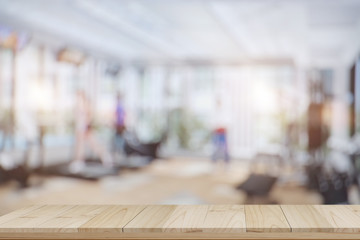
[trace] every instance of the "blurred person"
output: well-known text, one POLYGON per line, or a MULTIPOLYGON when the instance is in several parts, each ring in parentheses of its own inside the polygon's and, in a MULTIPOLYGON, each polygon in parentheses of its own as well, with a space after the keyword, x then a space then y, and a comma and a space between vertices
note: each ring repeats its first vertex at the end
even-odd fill
POLYGON ((223 159, 225 164, 225 169, 227 170, 230 163, 230 158, 228 149, 227 132, 227 117, 223 110, 220 99, 218 99, 216 103, 215 123, 215 127, 213 133, 213 139, 214 151, 211 157, 213 163, 216 164, 218 160, 219 159, 223 159))
POLYGON ((82 90, 77 91, 77 96, 75 112, 75 136, 76 138, 75 157, 74 161, 70 164, 70 171, 74 172, 78 172, 82 170, 85 166, 85 162, 84 153, 85 144, 88 143, 91 148, 101 159, 103 165, 110 168, 113 164, 112 160, 110 156, 107 152, 105 148, 95 137, 93 132, 92 121, 92 115, 88 98, 82 90))
POLYGON ((293 165, 295 162, 296 149, 299 144, 299 138, 300 132, 299 125, 294 121, 290 121, 287 125, 286 123, 285 140, 285 144, 287 157, 291 162, 293 165))
POLYGON ((325 153, 323 148, 325 145, 329 137, 329 128, 325 122, 324 116, 324 111, 325 103, 319 103, 311 102, 308 107, 307 116, 307 124, 308 146, 308 152, 310 155, 313 163, 321 163, 325 158, 325 153))
POLYGON ((7 110, 2 110, 1 114, 0 115, 0 127, 1 139, 2 139, 0 147, 0 153, 4 151, 6 148, 8 142, 8 146, 12 149, 14 148, 14 133, 15 131, 14 114, 12 110, 5 111, 7 110))
POLYGON ((126 128, 125 125, 125 111, 122 99, 123 99, 121 93, 118 93, 116 98, 115 119, 115 133, 113 145, 113 149, 114 155, 119 154, 123 154, 124 152, 124 142, 125 144, 124 133, 126 128))

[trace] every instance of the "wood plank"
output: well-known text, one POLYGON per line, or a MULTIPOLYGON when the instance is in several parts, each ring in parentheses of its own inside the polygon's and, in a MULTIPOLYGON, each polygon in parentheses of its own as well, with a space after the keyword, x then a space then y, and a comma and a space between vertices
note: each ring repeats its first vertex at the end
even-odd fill
POLYGON ((357 215, 360 216, 360 205, 346 205, 347 209, 348 208, 357 215))
POLYGON ((245 210, 243 205, 210 205, 208 212, 205 218, 204 223, 200 227, 203 229, 202 232, 221 233, 235 233, 246 232, 245 210))
POLYGON ((164 206, 157 205, 152 206, 146 206, 144 210, 138 214, 135 218, 126 225, 123 229, 124 232, 135 232, 133 233, 142 232, 163 232, 163 227, 165 223, 168 219, 170 215, 174 212, 177 206, 173 205, 162 205, 164 206))
POLYGON ((16 218, 23 216, 31 211, 32 211, 41 207, 43 207, 40 205, 34 205, 30 206, 24 207, 20 209, 19 209, 4 215, 0 217, 0 225, 16 218))
POLYGON ((202 232, 198 227, 200 223, 204 220, 208 211, 208 206, 205 205, 201 206, 197 206, 195 205, 191 206, 177 206, 173 212, 164 223, 161 227, 161 232, 202 232))
POLYGON ((86 233, 81 232, 77 233, 54 233, 0 233, 0 239, 18 239, 16 240, 27 239, 37 240, 42 239, 46 240, 53 239, 92 239, 96 240, 105 239, 143 240, 158 239, 166 240, 175 239, 182 240, 187 239, 196 240, 194 239, 203 240, 209 239, 214 240, 232 239, 253 240, 265 239, 268 240, 280 240, 309 239, 313 240, 317 239, 322 240, 326 240, 333 239, 331 240, 348 239, 355 239, 359 240, 359 234, 339 233, 309 233, 299 232, 295 233, 287 232, 253 233, 255 232, 233 233, 223 233, 219 234, 215 233, 142 233, 113 233, 115 232, 93 233, 88 232, 86 233))
POLYGON ((107 207, 103 205, 77 205, 50 219, 42 223, 37 226, 37 230, 44 232, 78 232, 78 228, 82 225, 90 220, 95 217, 106 209, 107 207))
POLYGON ((358 214, 357 210, 360 210, 358 206, 330 205, 283 205, 281 206, 293 232, 333 232, 350 233, 354 232, 356 233, 360 232, 360 214, 358 214))
POLYGON ((75 206, 69 205, 46 205, 32 210, 28 212, 28 213, 1 224, 0 232, 7 232, 11 231, 14 232, 34 232, 41 231, 38 227, 39 225, 68 210, 75 206))
POLYGON ((351 233, 356 232, 354 233, 359 233, 360 231, 360 216, 359 216, 353 211, 346 206, 342 205, 315 205, 314 208, 324 217, 325 217, 327 221, 331 224, 333 231, 334 232, 351 233))
POLYGON ((325 217, 320 214, 318 210, 311 205, 281 205, 281 207, 289 224, 291 228, 292 232, 333 232, 334 230, 332 226, 325 217))
POLYGON ((47 206, 32 206, 18 210, 0 217, 0 239, 18 238, 29 239, 54 238, 61 239, 112 239, 187 239, 221 239, 225 238, 234 239, 321 239, 360 239, 360 206, 338 205, 259 205, 179 205, 159 205, 141 206, 131 205, 127 206, 113 205, 49 205, 47 206))
POLYGON ((290 232, 280 232, 258 233, 253 232, 233 233, 180 233, 159 232, 157 233, 117 233, 113 232, 93 233, 89 232, 69 233, 58 233, 0 233, 0 239, 31 239, 35 240, 44 239, 48 240, 51 239, 94 239, 98 240, 103 239, 122 239, 127 240, 134 239, 140 240, 161 239, 165 240, 174 239, 182 240, 187 239, 196 240, 194 239, 204 240, 208 239, 217 240, 230 239, 257 240, 261 239, 272 240, 277 240, 281 239, 284 240, 307 239, 316 240, 314 239, 327 240, 331 239, 335 240, 344 239, 360 239, 358 234, 340 233, 316 233, 298 232, 294 233, 290 232))
POLYGON ((246 224, 246 228, 247 232, 290 232, 291 229, 280 206, 276 205, 245 205, 246 224))
POLYGON ((185 233, 194 232, 225 233, 233 233, 244 232, 246 231, 245 224, 245 219, 244 206, 240 205, 195 205, 191 206, 188 205, 184 206, 178 206, 161 228, 163 232, 181 232, 185 233))
POLYGON ((123 232, 123 227, 136 217, 139 213, 145 209, 145 206, 131 205, 124 206, 118 205, 109 205, 106 209, 96 216, 90 220, 80 226, 79 231, 82 232, 104 232, 104 228, 108 232, 123 232))
POLYGON ((124 232, 177 232, 188 233, 201 232, 224 233, 228 233, 245 232, 245 220, 244 207, 240 205, 193 205, 184 205, 182 206, 168 206, 164 209, 158 206, 149 206, 143 211, 132 221, 124 227, 124 232))

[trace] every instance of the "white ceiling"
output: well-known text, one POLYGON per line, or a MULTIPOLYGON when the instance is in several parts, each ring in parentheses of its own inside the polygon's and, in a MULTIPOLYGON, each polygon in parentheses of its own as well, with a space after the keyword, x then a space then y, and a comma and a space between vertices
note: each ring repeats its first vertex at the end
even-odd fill
POLYGON ((360 50, 360 0, 202 0, 0 0, 0 25, 9 26, 19 30, 25 30, 31 33, 34 39, 44 41, 57 46, 73 46, 88 52, 125 60, 174 61, 180 60, 226 62, 235 62, 253 60, 279 60, 283 59, 306 65, 327 64, 349 64, 360 50))

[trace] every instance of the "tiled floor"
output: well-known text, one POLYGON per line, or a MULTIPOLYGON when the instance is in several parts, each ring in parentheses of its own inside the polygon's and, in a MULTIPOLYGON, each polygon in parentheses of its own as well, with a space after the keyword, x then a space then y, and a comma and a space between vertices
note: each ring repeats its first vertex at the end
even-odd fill
MULTIPOLYGON (((215 167, 206 159, 175 158, 168 160, 159 160, 140 170, 124 171, 117 176, 110 176, 97 181, 89 181, 71 178, 34 176, 31 177, 31 187, 24 189, 17 189, 15 182, 0 186, 0 214, 4 214, 22 206, 34 204, 207 204, 240 204, 246 202, 246 194, 235 190, 235 186, 248 177, 250 168, 247 163, 239 161, 232 163, 228 170, 224 170, 221 165, 215 167)), ((315 204, 321 203, 321 198, 317 193, 311 192, 295 183, 291 177, 296 175, 289 169, 285 169, 280 180, 273 189, 268 199, 258 199, 258 203, 315 204)))

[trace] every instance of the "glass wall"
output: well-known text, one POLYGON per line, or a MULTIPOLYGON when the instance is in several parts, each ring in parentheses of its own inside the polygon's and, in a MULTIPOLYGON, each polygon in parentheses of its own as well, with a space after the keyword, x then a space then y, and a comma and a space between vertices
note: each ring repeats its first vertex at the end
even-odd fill
MULTIPOLYGON (((1 92, 0 103, 3 110, 2 122, 6 122, 6 114, 11 105, 12 74, 15 74, 16 82, 15 108, 16 118, 16 135, 15 147, 20 148, 28 142, 37 142, 40 127, 45 131, 45 145, 49 147, 66 146, 71 149, 73 143, 74 107, 76 91, 82 89, 90 99, 92 110, 95 114, 94 123, 98 134, 108 143, 111 139, 111 132, 114 116, 116 97, 119 93, 125 101, 127 129, 136 134, 141 141, 150 142, 165 136, 167 140, 163 150, 169 152, 187 151, 208 156, 211 152, 211 134, 218 118, 224 119, 229 136, 229 145, 232 156, 237 158, 250 157, 260 150, 274 145, 283 143, 286 125, 304 112, 307 103, 298 101, 301 96, 297 90, 298 83, 293 64, 260 64, 216 65, 171 64, 123 63, 87 56, 81 65, 77 65, 57 60, 58 49, 53 48, 32 42, 15 55, 16 72, 12 72, 12 51, 5 49, 1 49, 1 92)), ((12 147, 7 143, 6 148, 12 147)))

